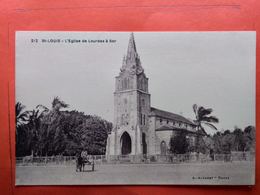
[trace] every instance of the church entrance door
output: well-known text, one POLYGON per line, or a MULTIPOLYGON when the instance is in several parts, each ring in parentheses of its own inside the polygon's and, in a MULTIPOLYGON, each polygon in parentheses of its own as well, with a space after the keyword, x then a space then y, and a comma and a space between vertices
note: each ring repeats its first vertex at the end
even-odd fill
POLYGON ((130 135, 126 132, 124 132, 121 137, 120 141, 121 145, 121 154, 123 155, 127 155, 131 153, 131 148, 132 146, 131 139, 130 135))

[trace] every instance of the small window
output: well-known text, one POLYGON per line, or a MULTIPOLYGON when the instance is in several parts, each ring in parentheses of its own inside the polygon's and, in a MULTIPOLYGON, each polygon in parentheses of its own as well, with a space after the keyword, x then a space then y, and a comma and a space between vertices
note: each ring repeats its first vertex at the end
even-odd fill
POLYGON ((162 119, 160 119, 160 124, 162 124, 162 119))
POLYGON ((124 114, 122 114, 121 117, 121 125, 125 124, 124 123, 124 114))
POLYGON ((142 104, 143 108, 145 105, 145 101, 146 100, 142 99, 142 104))
POLYGON ((169 124, 169 120, 167 120, 167 124, 169 124))

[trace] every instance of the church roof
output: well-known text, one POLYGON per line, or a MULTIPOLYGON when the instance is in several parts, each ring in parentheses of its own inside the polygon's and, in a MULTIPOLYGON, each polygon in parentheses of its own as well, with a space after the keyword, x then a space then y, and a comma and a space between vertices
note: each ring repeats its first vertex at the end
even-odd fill
POLYGON ((187 130, 189 129, 183 128, 179 128, 171 126, 162 126, 154 130, 157 131, 177 131, 186 132, 191 134, 195 134, 206 135, 204 134, 198 133, 195 129, 187 130))
POLYGON ((192 125, 195 125, 192 121, 180 115, 166 111, 162 110, 152 107, 151 106, 151 111, 150 116, 157 116, 162 118, 171 119, 175 121, 178 121, 192 125))

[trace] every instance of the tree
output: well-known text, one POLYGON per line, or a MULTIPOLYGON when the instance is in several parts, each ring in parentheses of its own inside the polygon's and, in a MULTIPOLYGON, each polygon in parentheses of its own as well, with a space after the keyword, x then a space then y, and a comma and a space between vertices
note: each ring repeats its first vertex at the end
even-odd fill
POLYGON ((24 155, 26 149, 25 148, 27 141, 27 128, 26 124, 28 121, 28 116, 29 112, 27 111, 25 111, 25 106, 21 104, 23 103, 17 102, 15 106, 16 122, 16 145, 16 150, 18 155, 24 155))
POLYGON ((221 136, 222 137, 221 133, 219 132, 215 133, 213 136, 214 148, 213 149, 214 153, 219 153, 217 154, 222 153, 221 136))
POLYGON ((47 111, 46 109, 42 109, 42 107, 38 105, 36 108, 31 111, 29 111, 28 121, 27 128, 28 138, 27 143, 28 141, 28 146, 30 149, 32 154, 33 153, 38 153, 40 148, 36 147, 40 139, 40 132, 41 122, 47 111))
POLYGON ((57 96, 53 99, 52 104, 52 110, 58 111, 62 108, 67 108, 70 106, 63 101, 57 96))
POLYGON ((193 110, 196 118, 195 122, 197 126, 197 130, 201 133, 205 135, 207 135, 207 133, 203 127, 203 125, 206 125, 215 130, 218 128, 211 123, 218 123, 219 121, 219 119, 218 118, 214 116, 210 116, 210 115, 213 111, 213 109, 209 108, 205 108, 201 106, 198 107, 197 104, 194 104, 193 106, 193 110))
POLYGON ((63 110, 59 110, 62 108, 66 108, 69 106, 57 97, 56 96, 52 102, 51 110, 42 105, 38 105, 35 110, 27 111, 27 122, 19 126, 19 132, 22 132, 17 138, 16 146, 17 156, 23 156, 30 155, 32 151, 34 155, 44 156, 61 155, 59 154, 68 155, 74 155, 79 151, 87 149, 88 153, 96 155, 101 154, 105 154, 107 136, 112 129, 112 123, 109 122, 97 116, 86 115, 82 112, 79 112, 75 110, 71 111, 63 110))
POLYGON ((245 137, 244 139, 243 131, 240 129, 236 127, 234 131, 233 132, 234 138, 234 142, 233 146, 234 150, 239 151, 243 151, 245 150, 246 142, 245 137))
POLYGON ((170 142, 170 151, 175 154, 183 154, 187 152, 188 152, 189 143, 186 137, 186 133, 184 132, 178 132, 176 136, 171 137, 170 142))
POLYGON ((245 147, 245 151, 253 151, 254 153, 255 149, 255 127, 253 126, 247 126, 244 130, 244 138, 246 143, 245 147))
POLYGON ((232 133, 228 130, 226 130, 223 134, 221 140, 221 145, 222 153, 226 154, 230 154, 232 149, 232 147, 234 143, 234 137, 232 133))
POLYGON ((216 130, 218 128, 211 123, 217 123, 219 122, 218 118, 214 116, 210 116, 210 115, 213 111, 213 109, 209 108, 205 108, 196 104, 193 105, 193 109, 195 116, 196 120, 194 121, 197 126, 197 133, 196 144, 197 152, 199 152, 200 148, 199 146, 200 142, 203 142, 202 136, 208 135, 203 126, 204 125, 208 126, 213 129, 216 130))
POLYGON ((28 111, 24 111, 25 107, 24 105, 23 105, 19 102, 17 102, 15 106, 16 120, 16 128, 17 128, 21 125, 25 124, 27 122, 28 118, 28 113, 29 115, 28 111))
POLYGON ((231 131, 229 130, 225 130, 223 133, 224 136, 227 135, 231 134, 231 131))

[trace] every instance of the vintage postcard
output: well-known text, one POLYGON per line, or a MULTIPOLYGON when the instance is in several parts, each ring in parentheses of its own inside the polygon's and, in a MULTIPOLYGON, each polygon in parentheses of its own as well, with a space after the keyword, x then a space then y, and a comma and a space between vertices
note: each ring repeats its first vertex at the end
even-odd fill
POLYGON ((256 33, 252 31, 226 32, 89 32, 19 31, 16 34, 16 175, 16 185, 107 185, 120 184, 137 185, 141 184, 156 185, 255 185, 255 103, 256 33))

